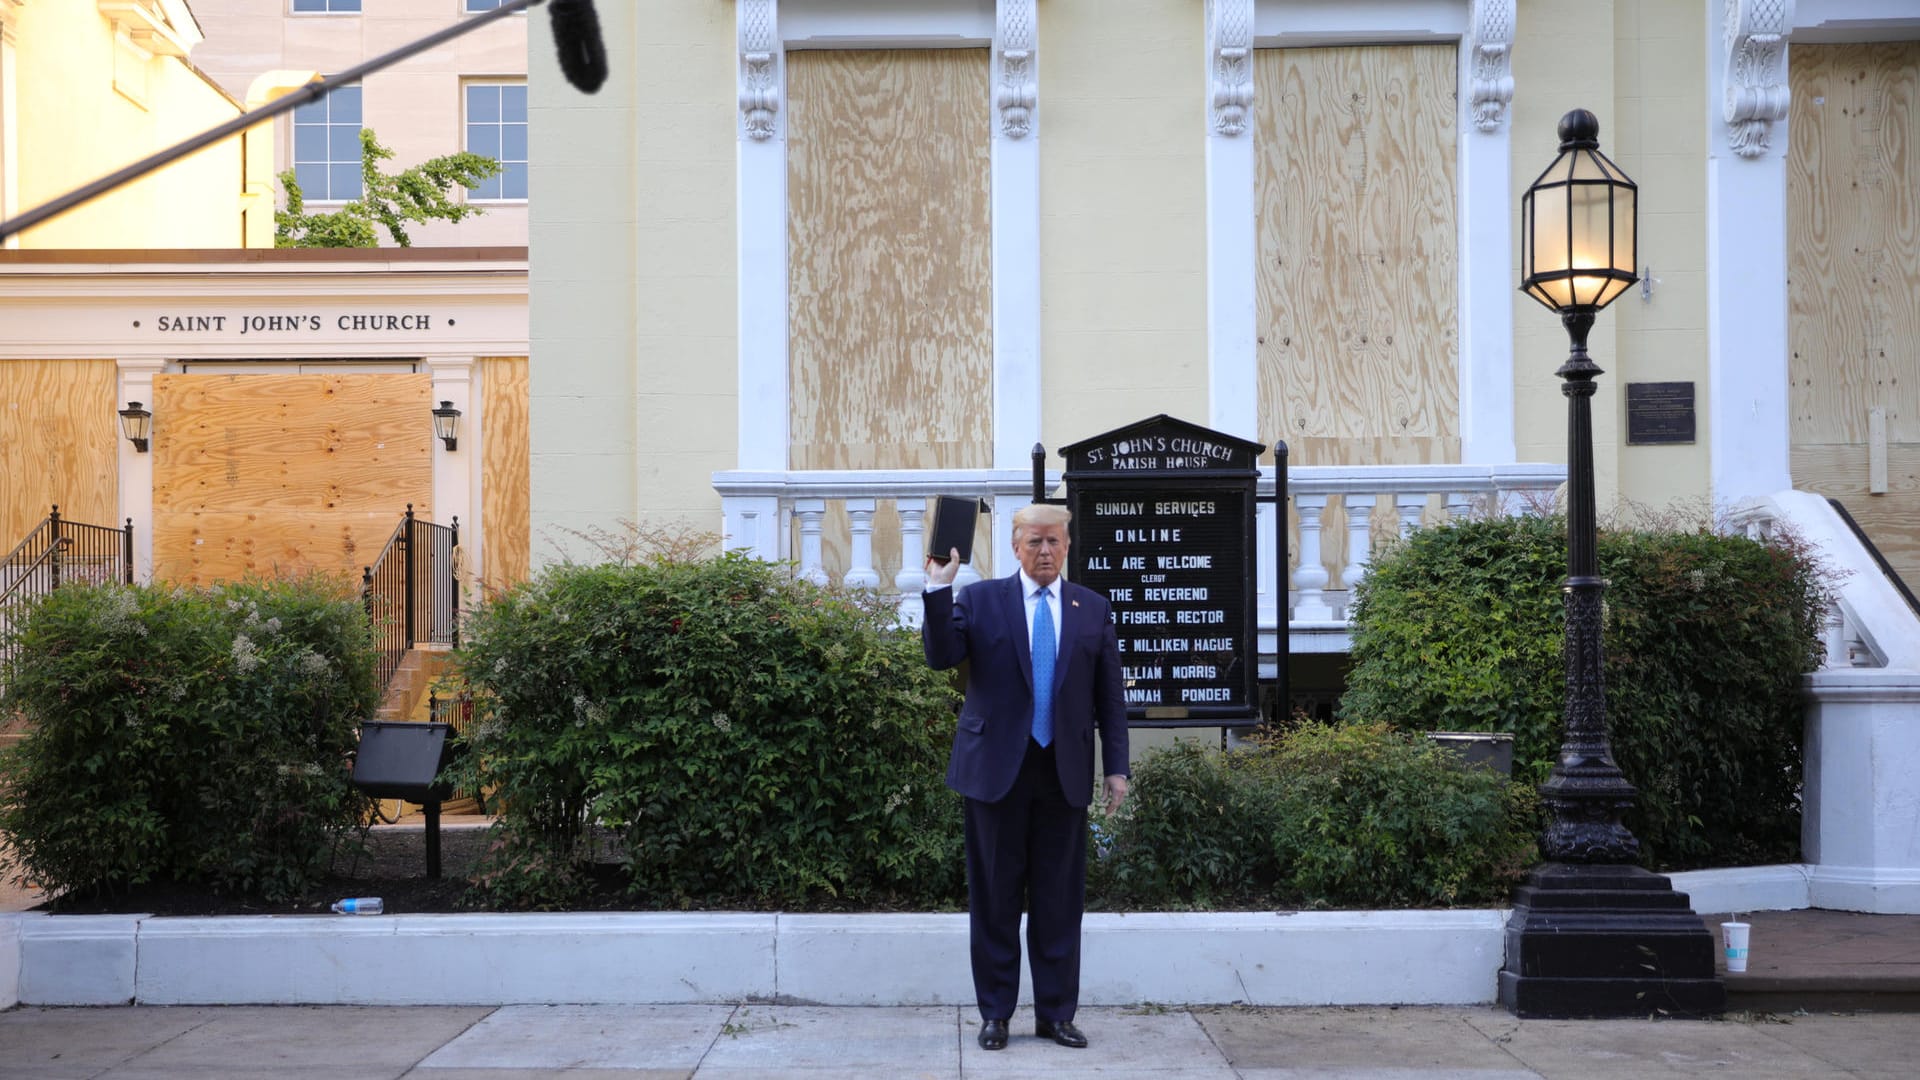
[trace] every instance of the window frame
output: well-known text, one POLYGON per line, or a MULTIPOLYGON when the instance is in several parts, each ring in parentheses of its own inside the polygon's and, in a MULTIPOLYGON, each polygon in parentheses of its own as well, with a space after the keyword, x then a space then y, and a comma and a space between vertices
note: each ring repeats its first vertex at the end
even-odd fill
MULTIPOLYGON (((472 119, 470 90, 489 86, 495 88, 520 87, 524 96, 528 86, 526 79, 516 76, 479 76, 463 78, 461 82, 461 149, 466 152, 474 152, 471 141, 471 130, 476 122, 472 119)), ((466 202, 487 205, 524 206, 530 201, 527 195, 515 197, 503 194, 490 196, 479 195, 477 188, 467 188, 464 198, 466 202)), ((525 159, 509 158, 499 154, 486 155, 500 162, 503 168, 502 173, 481 183, 496 183, 505 192, 506 167, 512 163, 528 167, 529 194, 530 190, 530 146, 525 159)), ((502 134, 501 147, 503 151, 505 129, 514 123, 527 128, 530 138, 530 123, 528 119, 510 121, 504 118, 504 93, 502 99, 502 117, 493 121, 477 121, 492 126, 502 134)))
POLYGON ((316 101, 292 110, 288 115, 288 151, 287 166, 294 171, 296 182, 300 182, 304 205, 336 208, 365 197, 365 179, 361 171, 365 157, 360 151, 360 133, 366 130, 364 83, 355 83, 333 89, 316 101), (333 197, 330 174, 325 198, 310 195, 306 182, 299 179, 299 166, 303 164, 322 164, 330 170, 337 165, 351 164, 359 177, 359 191, 351 197, 333 197), (345 128, 348 124, 332 120, 333 96, 343 90, 351 90, 359 95, 360 119, 354 123, 356 152, 350 163, 333 159, 333 128, 345 128), (301 126, 325 128, 328 157, 324 162, 301 158, 299 148, 299 134, 301 126), (328 118, 324 124, 301 124, 300 114, 303 109, 322 104, 327 106, 328 118))
POLYGON ((297 6, 302 0, 287 0, 287 14, 298 17, 328 17, 359 16, 364 14, 364 0, 351 0, 361 6, 349 10, 334 10, 331 5, 345 0, 317 0, 328 7, 321 10, 302 10, 297 6))

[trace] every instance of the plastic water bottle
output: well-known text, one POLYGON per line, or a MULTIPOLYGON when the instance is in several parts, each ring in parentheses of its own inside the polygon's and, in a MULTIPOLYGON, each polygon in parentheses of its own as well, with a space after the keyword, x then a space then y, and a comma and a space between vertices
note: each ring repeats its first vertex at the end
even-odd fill
POLYGON ((383 913, 383 903, 380 897, 342 898, 331 906, 334 913, 366 915, 378 915, 383 913))

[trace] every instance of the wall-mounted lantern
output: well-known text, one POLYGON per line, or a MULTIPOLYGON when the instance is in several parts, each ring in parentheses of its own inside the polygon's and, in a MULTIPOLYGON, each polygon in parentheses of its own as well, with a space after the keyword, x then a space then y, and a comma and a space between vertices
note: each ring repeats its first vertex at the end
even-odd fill
POLYGON ((457 449, 457 439, 460 419, 462 411, 454 407, 452 402, 443 400, 438 408, 432 410, 435 436, 443 440, 447 450, 452 451, 457 449))
POLYGON ((143 407, 141 402, 131 400, 126 408, 118 411, 123 434, 133 445, 137 453, 145 453, 149 451, 152 423, 152 413, 143 407))

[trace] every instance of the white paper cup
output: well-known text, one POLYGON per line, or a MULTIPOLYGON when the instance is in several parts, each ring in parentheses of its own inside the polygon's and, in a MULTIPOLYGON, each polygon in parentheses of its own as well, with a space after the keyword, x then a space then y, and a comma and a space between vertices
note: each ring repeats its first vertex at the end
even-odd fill
POLYGON ((1726 967, 1727 972, 1746 972, 1748 963, 1750 923, 1729 921, 1721 923, 1723 938, 1726 967))

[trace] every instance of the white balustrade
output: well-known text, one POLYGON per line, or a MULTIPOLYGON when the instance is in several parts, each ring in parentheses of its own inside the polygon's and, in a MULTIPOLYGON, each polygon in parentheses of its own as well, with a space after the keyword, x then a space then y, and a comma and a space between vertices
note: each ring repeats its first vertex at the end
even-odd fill
MULTIPOLYGON (((1031 501, 1031 477, 1027 470, 794 470, 794 471, 725 471, 714 474, 714 487, 723 496, 724 543, 772 561, 796 563, 796 575, 823 585, 837 577, 845 586, 878 591, 887 585, 879 566, 893 551, 876 551, 876 537, 897 534, 899 565, 890 577, 903 625, 918 626, 929 499, 938 494, 973 497, 987 502, 994 523, 992 543, 975 549, 974 562, 960 569, 959 586, 1011 568, 1001 556, 1011 534, 1011 513, 1031 501), (847 514, 846 535, 827 538, 831 504, 840 503, 847 514)), ((1394 527, 1403 536, 1419 525, 1432 495, 1440 498, 1451 521, 1470 514, 1477 503, 1497 510, 1526 510, 1543 502, 1565 478, 1565 466, 1517 465, 1303 466, 1289 470, 1289 498, 1298 517, 1298 565, 1290 579, 1291 622, 1322 624, 1316 632, 1344 639, 1344 604, 1332 568, 1325 564, 1324 517, 1330 498, 1338 497, 1345 504, 1346 558, 1338 569, 1338 585, 1349 593, 1366 575, 1375 536, 1372 517, 1384 502, 1394 508, 1394 527)), ((1264 632, 1276 626, 1270 537, 1261 543, 1256 554, 1261 592, 1258 622, 1264 632)), ((1261 496, 1270 501, 1274 484, 1271 467, 1259 479, 1261 496)), ((1048 477, 1048 490, 1057 490, 1059 476, 1048 477)))

